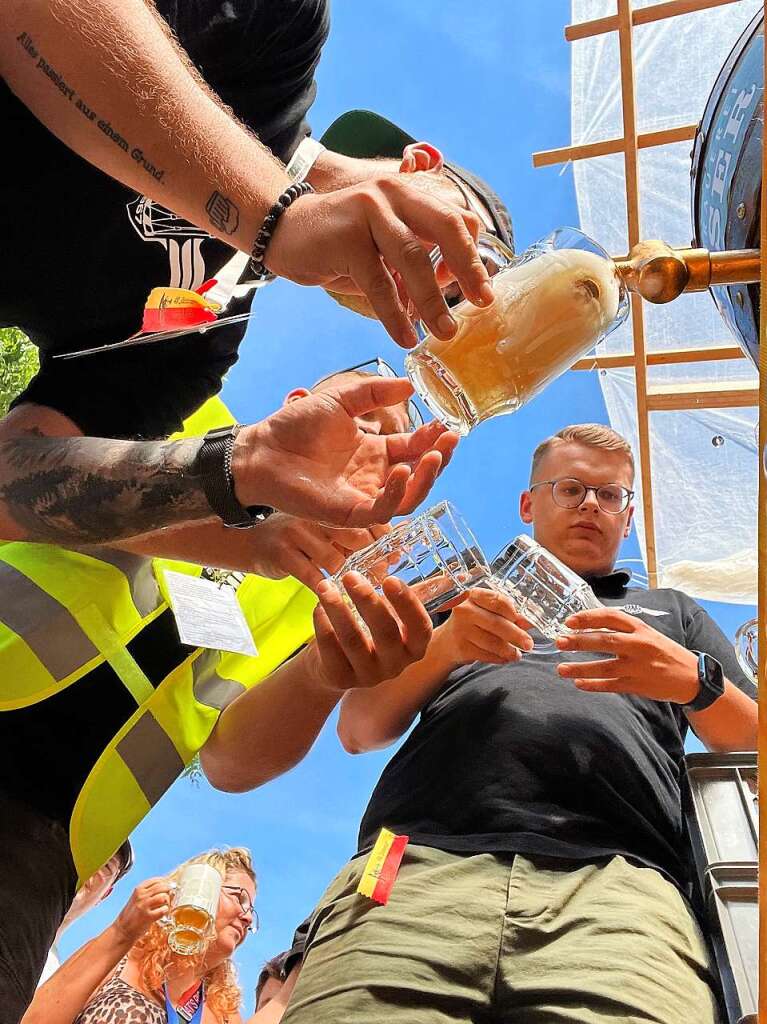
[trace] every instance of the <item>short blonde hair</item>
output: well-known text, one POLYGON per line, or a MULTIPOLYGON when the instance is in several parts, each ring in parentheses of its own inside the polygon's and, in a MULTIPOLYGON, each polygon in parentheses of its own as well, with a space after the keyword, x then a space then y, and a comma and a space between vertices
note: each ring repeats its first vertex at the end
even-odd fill
POLYGON ((340 370, 324 376, 318 380, 307 389, 314 394, 320 386, 333 382, 337 382, 337 379, 347 377, 358 378, 376 377, 380 375, 372 371, 367 371, 356 368, 349 370, 340 370))
MULTIPOLYGON (((137 959, 141 978, 146 990, 161 993, 169 965, 176 957, 168 943, 168 932, 162 923, 156 921, 132 947, 131 955, 137 959)), ((232 959, 226 959, 205 975, 206 1005, 222 1020, 238 1011, 243 999, 232 959)), ((249 850, 242 846, 228 849, 213 849, 194 857, 177 867, 167 876, 170 881, 177 882, 187 865, 205 863, 215 867, 224 878, 228 872, 236 870, 242 871, 255 882, 256 878, 249 850)), ((201 966, 204 953, 197 957, 185 957, 189 966, 201 966)))
POLYGON ((630 445, 623 436, 606 425, 594 423, 586 423, 567 426, 538 445, 534 452, 532 460, 530 482, 534 482, 536 473, 541 462, 548 451, 563 444, 576 443, 624 454, 630 465, 633 479, 635 469, 634 456, 630 445))

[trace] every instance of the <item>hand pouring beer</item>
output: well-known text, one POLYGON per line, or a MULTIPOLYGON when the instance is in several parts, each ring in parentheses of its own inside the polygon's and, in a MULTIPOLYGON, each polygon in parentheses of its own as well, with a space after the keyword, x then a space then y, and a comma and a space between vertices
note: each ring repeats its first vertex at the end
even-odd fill
MULTIPOLYGON (((628 294, 613 259, 600 247, 577 229, 563 228, 544 238, 518 257, 492 235, 480 235, 479 251, 492 276, 495 301, 490 307, 480 308, 464 300, 453 283, 455 307, 451 310, 460 327, 449 341, 440 341, 419 325, 422 341, 405 359, 405 368, 419 396, 440 421, 463 436, 484 419, 513 412, 529 401, 627 318, 629 307, 628 294)), ((438 252, 432 258, 439 263, 438 252)))

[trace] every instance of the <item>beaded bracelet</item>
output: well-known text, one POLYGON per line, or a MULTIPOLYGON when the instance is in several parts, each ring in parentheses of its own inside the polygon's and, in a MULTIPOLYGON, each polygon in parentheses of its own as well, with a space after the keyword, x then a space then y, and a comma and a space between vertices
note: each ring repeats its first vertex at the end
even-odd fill
POLYGON ((301 196, 314 191, 313 187, 307 182, 295 182, 286 189, 278 198, 266 216, 253 246, 250 257, 250 264, 252 272, 257 279, 263 278, 269 273, 263 262, 264 256, 279 218, 292 203, 301 196))

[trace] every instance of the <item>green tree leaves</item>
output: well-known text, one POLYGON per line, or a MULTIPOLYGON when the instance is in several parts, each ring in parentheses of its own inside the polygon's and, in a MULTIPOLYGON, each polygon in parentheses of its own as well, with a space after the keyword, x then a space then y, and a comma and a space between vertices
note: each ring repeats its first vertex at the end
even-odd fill
POLYGON ((0 328, 0 417, 5 416, 13 399, 24 389, 39 367, 38 351, 21 330, 12 327, 0 328))

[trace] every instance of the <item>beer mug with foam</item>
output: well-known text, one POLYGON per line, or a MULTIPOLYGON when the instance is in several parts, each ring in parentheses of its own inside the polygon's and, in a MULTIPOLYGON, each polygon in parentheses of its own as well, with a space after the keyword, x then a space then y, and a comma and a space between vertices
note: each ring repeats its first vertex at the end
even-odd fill
POLYGON ((204 950, 213 933, 223 879, 219 871, 211 865, 204 863, 195 863, 187 866, 183 871, 179 880, 170 917, 169 945, 177 954, 192 955, 200 953, 204 950))
MULTIPOLYGON (((489 307, 480 308, 463 299, 455 282, 442 290, 459 327, 454 337, 446 341, 438 340, 420 324, 416 326, 423 341, 405 357, 405 369, 418 395, 440 421, 463 436, 484 419, 517 411, 627 318, 629 296, 613 260, 597 243, 575 228, 559 228, 517 258, 503 243, 488 234, 480 235, 478 250, 491 278, 496 301, 489 307)), ((441 257, 437 250, 432 257, 439 274, 441 257)))

